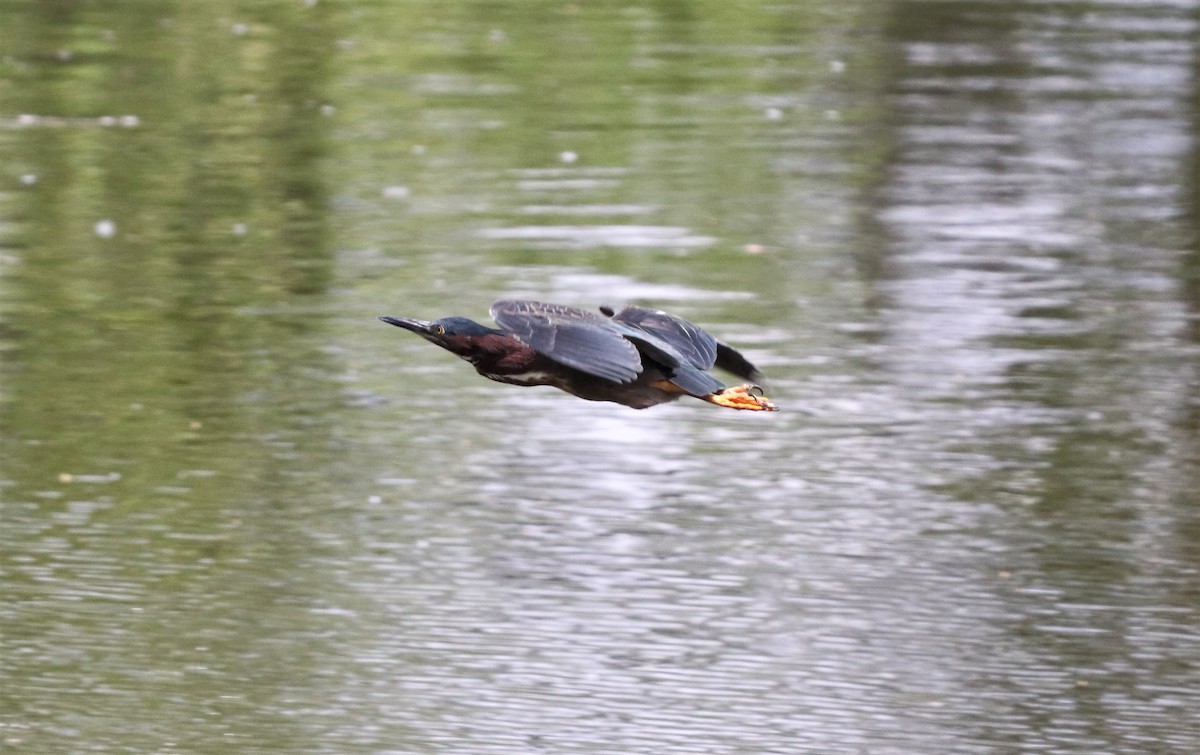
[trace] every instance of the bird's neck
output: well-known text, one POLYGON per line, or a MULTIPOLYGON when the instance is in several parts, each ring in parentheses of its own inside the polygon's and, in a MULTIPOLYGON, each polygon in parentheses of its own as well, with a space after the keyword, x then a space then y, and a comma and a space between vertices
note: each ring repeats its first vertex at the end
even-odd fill
POLYGON ((472 337, 471 352, 460 355, 473 364, 478 372, 489 377, 519 374, 527 370, 538 361, 539 355, 531 348, 517 339, 501 332, 472 337))

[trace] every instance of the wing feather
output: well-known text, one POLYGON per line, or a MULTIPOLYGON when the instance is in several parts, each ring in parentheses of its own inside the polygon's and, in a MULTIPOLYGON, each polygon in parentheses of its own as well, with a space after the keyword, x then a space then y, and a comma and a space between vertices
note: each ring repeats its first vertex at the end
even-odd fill
POLYGON ((541 354, 559 363, 614 382, 625 383, 635 380, 642 370, 641 358, 637 349, 607 317, 576 308, 527 300, 498 300, 492 304, 490 311, 495 322, 505 331, 528 345, 541 354))
POLYGON ((612 312, 613 321, 624 325, 645 336, 657 349, 675 353, 676 357, 699 370, 707 370, 713 367, 717 357, 717 342, 715 338, 699 327, 687 321, 664 312, 635 306, 626 306, 618 310, 609 306, 601 309, 605 312, 612 312))

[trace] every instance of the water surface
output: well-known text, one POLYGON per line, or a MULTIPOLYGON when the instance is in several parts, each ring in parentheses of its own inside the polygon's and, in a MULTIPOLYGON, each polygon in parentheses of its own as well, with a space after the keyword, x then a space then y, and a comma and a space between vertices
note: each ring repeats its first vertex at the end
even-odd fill
POLYGON ((1188 753, 1200 750, 1200 469, 1196 8, 1194 2, 594 3, 221 3, 166 9, 129 1, 96 8, 0 0, 0 689, 0 745, 15 752, 870 753, 978 752, 1188 753), (642 412, 483 381, 459 360, 373 319, 378 314, 485 317, 491 299, 520 295, 584 306, 627 300, 675 311, 739 346, 767 372, 780 413, 761 417, 687 401, 642 412))

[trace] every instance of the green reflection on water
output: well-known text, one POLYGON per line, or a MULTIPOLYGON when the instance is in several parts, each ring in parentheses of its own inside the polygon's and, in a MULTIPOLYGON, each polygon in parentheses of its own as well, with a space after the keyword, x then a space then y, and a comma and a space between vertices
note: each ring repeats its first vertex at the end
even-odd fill
POLYGON ((33 13, 12 15, 13 65, 25 77, 44 70, 47 76, 5 88, 4 111, 31 114, 36 120, 5 135, 5 151, 19 159, 8 175, 26 185, 7 191, 6 211, 16 219, 5 241, 11 263, 6 270, 3 305, 9 329, 3 394, 7 441, 34 466, 53 478, 104 459, 154 470, 147 458, 179 449, 175 442, 197 441, 192 426, 220 418, 229 434, 263 432, 279 419, 244 410, 250 390, 278 391, 296 369, 320 370, 313 353, 322 318, 268 316, 280 308, 310 308, 329 287, 334 267, 329 242, 329 203, 323 167, 327 134, 320 110, 333 37, 323 13, 280 12, 266 29, 251 24, 246 40, 231 31, 215 7, 198 18, 120 12, 66 20, 33 13), (50 62, 37 63, 47 51, 44 27, 61 37, 89 39, 95 51, 66 46, 50 62))
MULTIPOLYGON (((818 89, 837 77, 828 67, 856 10, 746 3, 278 3, 1 3, 0 216, 0 421, 4 631, 6 690, 0 702, 4 743, 59 750, 82 737, 101 746, 224 752, 240 746, 297 752, 321 725, 297 712, 328 712, 331 693, 317 677, 343 662, 331 648, 354 645, 355 630, 327 602, 335 592, 318 565, 342 552, 344 503, 365 499, 364 483, 422 468, 404 447, 377 463, 372 454, 437 437, 436 431, 390 409, 384 440, 361 436, 380 427, 361 417, 381 379, 354 391, 366 355, 395 344, 395 333, 368 330, 382 307, 455 308, 476 315, 502 289, 550 283, 544 271, 570 267, 652 283, 794 295, 796 267, 771 254, 747 255, 747 244, 777 252, 816 216, 787 188, 821 174, 825 166, 775 164, 766 143, 832 122, 818 89), (702 258, 686 243, 615 245, 607 237, 563 255, 560 246, 481 240, 480 230, 514 226, 626 225, 632 222, 701 239, 702 258), (555 188, 561 170, 579 171, 582 188, 555 188), (531 197, 558 214, 523 216, 531 197)), ((739 321, 766 320, 774 306, 741 299, 739 321)), ((707 304, 710 319, 731 308, 719 299, 707 304)), ((416 390, 441 380, 413 375, 416 390)))
MULTIPOLYGON (((329 448, 329 411, 340 402, 331 382, 322 305, 334 276, 327 163, 330 119, 322 113, 335 47, 330 11, 288 4, 233 24, 237 4, 111 4, 102 10, 50 3, 6 4, 0 109, 10 121, 0 140, 5 155, 3 276, 0 283, 4 351, 0 387, 3 477, 5 641, 23 652, 6 663, 5 676, 27 692, 3 698, 6 743, 58 750, 77 737, 140 749, 220 750, 252 736, 243 716, 274 707, 307 678, 306 638, 323 624, 311 611, 321 574, 296 570, 297 560, 319 552, 303 522, 306 506, 337 482, 295 459, 329 448)), ((273 747, 300 748, 281 725, 270 730, 273 747)))

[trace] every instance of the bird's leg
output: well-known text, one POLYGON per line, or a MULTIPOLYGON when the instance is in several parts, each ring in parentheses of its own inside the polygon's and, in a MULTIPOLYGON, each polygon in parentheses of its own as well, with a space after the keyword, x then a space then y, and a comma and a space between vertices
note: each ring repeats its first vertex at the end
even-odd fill
POLYGON ((730 388, 726 388, 704 397, 702 399, 716 405, 741 410, 764 411, 777 411, 777 407, 762 394, 762 389, 758 386, 749 384, 730 388))

